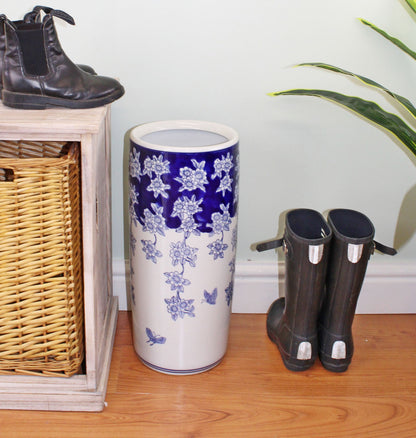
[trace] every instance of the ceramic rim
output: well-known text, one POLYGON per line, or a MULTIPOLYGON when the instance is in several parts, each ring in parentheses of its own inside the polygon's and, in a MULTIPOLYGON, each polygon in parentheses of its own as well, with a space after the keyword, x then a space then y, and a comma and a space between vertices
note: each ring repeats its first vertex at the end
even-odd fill
POLYGON ((131 141, 140 146, 160 151, 169 152, 187 153, 194 152, 206 152, 219 150, 228 148, 237 144, 239 140, 237 132, 228 126, 213 122, 190 120, 167 120, 147 123, 140 125, 132 129, 130 136, 131 141), (228 140, 216 144, 200 146, 168 146, 147 141, 142 138, 149 134, 171 130, 187 130, 185 129, 200 131, 204 131, 223 136, 228 140))

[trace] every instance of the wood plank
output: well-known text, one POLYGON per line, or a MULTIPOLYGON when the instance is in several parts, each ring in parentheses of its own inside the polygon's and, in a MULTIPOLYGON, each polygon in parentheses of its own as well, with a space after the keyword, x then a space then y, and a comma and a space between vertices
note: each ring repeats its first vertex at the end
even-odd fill
POLYGON ((358 315, 354 324, 356 351, 351 367, 346 373, 337 374, 326 371, 318 361, 308 372, 294 373, 285 369, 275 346, 269 341, 265 332, 265 315, 232 314, 229 347, 224 361, 217 367, 208 372, 192 376, 171 376, 158 373, 147 368, 139 361, 132 347, 131 320, 129 312, 120 312, 106 398, 107 406, 102 413, 0 411, 0 424, 1 436, 25 437, 32 436, 72 438, 89 436, 112 437, 308 437, 414 437, 416 428, 416 315, 358 315))
POLYGON ((97 145, 96 141, 97 135, 84 134, 82 139, 81 156, 82 203, 83 255, 84 300, 85 340, 86 356, 87 378, 87 382, 89 389, 93 390, 96 388, 97 376, 97 356, 98 352, 96 326, 97 315, 96 312, 96 296, 98 293, 95 283, 95 263, 97 234, 96 231, 96 196, 97 174, 97 153, 95 149, 97 145))
POLYGON ((61 139, 67 134, 92 134, 98 132, 101 122, 106 115, 108 107, 104 106, 90 109, 73 109, 69 110, 64 108, 46 109, 41 111, 37 110, 20 110, 7 107, 0 103, 0 131, 2 132, 2 138, 6 138, 3 134, 10 133, 20 134, 18 133, 35 135, 41 133, 50 132, 59 133, 61 139))
POLYGON ((57 386, 63 393, 70 390, 73 391, 81 391, 86 389, 86 376, 83 374, 77 375, 77 374, 70 377, 56 377, 36 376, 14 375, 2 375, 0 382, 0 399, 3 398, 3 394, 10 394, 14 390, 19 393, 49 392, 56 391, 57 386))

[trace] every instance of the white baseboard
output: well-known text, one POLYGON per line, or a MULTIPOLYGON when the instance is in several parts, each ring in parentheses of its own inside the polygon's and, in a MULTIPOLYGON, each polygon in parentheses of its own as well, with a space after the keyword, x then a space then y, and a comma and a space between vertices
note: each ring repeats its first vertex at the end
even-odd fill
MULTIPOLYGON (((357 307, 357 313, 366 314, 393 313, 416 313, 416 264, 409 262, 399 264, 395 263, 385 264, 374 261, 369 264, 357 307)), ((233 303, 232 309, 233 313, 266 313, 269 306, 277 297, 284 295, 284 263, 237 261, 236 266, 233 303)), ((113 292, 119 299, 119 310, 126 310, 130 308, 128 299, 126 278, 129 271, 128 263, 123 260, 113 260, 113 292)))

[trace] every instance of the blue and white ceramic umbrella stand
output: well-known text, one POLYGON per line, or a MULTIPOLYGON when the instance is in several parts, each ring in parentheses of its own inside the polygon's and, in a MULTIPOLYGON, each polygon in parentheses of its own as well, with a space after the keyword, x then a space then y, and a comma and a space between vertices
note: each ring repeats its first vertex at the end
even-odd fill
POLYGON ((132 129, 129 169, 130 191, 130 247, 131 289, 134 344, 136 352, 144 364, 158 371, 171 374, 192 374, 205 371, 217 365, 226 353, 233 287, 237 233, 238 176, 239 172, 238 135, 233 129, 223 125, 202 121, 176 120, 144 124, 132 129))

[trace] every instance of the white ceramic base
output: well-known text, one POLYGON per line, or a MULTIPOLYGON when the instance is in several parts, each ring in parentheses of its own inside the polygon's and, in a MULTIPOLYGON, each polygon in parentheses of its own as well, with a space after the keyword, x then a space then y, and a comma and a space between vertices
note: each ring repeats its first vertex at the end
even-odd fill
POLYGON ((178 375, 182 376, 187 375, 193 375, 202 373, 210 370, 214 368, 222 362, 222 358, 214 363, 201 368, 185 370, 175 370, 159 367, 148 362, 143 359, 139 356, 139 358, 145 366, 153 370, 164 374, 173 375, 178 375))
MULTIPOLYGON (((229 232, 225 232, 222 242, 228 247, 223 253, 223 257, 215 259, 208 246, 218 237, 205 234, 189 237, 186 242, 189 247, 198 249, 194 267, 186 266, 183 276, 189 283, 184 286, 179 298, 188 303, 182 312, 178 304, 178 313, 172 310, 175 306, 168 303, 177 296, 177 291, 171 289, 166 272, 172 271, 171 258, 167 256, 171 251, 172 245, 182 242, 181 235, 174 230, 165 230, 165 238, 157 240, 156 248, 161 254, 156 263, 146 258, 146 254, 138 245, 132 258, 133 268, 131 273, 132 295, 132 312, 135 350, 142 361, 153 369, 172 374, 190 374, 204 371, 215 366, 225 354, 227 348, 233 286, 235 251, 235 240, 237 217, 231 220, 229 232)), ((143 233, 141 228, 137 226, 135 235, 138 241, 149 239, 147 233, 143 233)))

